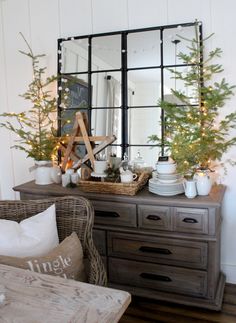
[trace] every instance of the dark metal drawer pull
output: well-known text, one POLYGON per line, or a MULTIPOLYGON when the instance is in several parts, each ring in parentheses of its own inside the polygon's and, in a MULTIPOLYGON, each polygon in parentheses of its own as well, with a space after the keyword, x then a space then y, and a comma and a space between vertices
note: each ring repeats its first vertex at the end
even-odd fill
POLYGON ((146 279, 155 280, 167 282, 171 282, 173 280, 167 276, 154 274, 150 273, 141 273, 140 276, 141 277, 146 279))
POLYGON ((162 219, 157 215, 148 215, 147 218, 149 220, 154 220, 157 221, 162 219))
POLYGON ((95 210, 95 216, 100 217, 105 217, 116 218, 121 216, 116 212, 112 212, 106 211, 95 210))
POLYGON ((139 249, 140 251, 145 252, 155 253, 164 254, 169 255, 167 254, 171 254, 173 253, 169 250, 164 248, 160 248, 145 246, 141 246, 139 249))
POLYGON ((198 223, 198 221, 196 219, 192 218, 184 218, 182 221, 186 223, 198 223))

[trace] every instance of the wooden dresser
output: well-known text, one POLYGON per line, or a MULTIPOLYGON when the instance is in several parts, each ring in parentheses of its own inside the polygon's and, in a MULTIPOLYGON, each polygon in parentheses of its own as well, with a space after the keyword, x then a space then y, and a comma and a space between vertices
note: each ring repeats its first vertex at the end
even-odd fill
POLYGON ((109 286, 128 291, 136 295, 217 310, 221 309, 225 280, 224 274, 220 272, 220 248, 221 216, 221 206, 225 190, 225 186, 215 186, 209 196, 199 196, 193 199, 186 198, 184 194, 171 197, 162 197, 151 193, 145 188, 135 196, 127 196, 107 194, 85 193, 76 188, 64 188, 57 184, 42 186, 30 182, 13 188, 20 193, 21 199, 30 199, 45 198, 50 196, 81 195, 91 200, 95 210, 95 220, 94 237, 96 245, 106 264, 109 280, 109 286))

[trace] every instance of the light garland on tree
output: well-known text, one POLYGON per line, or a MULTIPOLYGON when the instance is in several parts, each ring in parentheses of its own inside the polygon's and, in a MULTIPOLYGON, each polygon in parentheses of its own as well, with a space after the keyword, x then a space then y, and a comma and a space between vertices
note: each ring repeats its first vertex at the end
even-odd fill
MULTIPOLYGON (((196 24, 196 36, 193 40, 188 40, 179 36, 182 40, 188 41, 190 50, 188 54, 180 52, 178 56, 184 65, 189 65, 188 72, 180 72, 173 69, 169 69, 176 79, 183 81, 186 88, 191 87, 193 90, 191 95, 184 94, 180 91, 173 89, 171 91, 178 101, 182 102, 182 106, 165 101, 161 101, 158 105, 164 109, 166 122, 165 127, 166 131, 165 136, 165 143, 169 148, 171 156, 177 163, 177 168, 179 172, 192 176, 197 169, 201 168, 206 169, 210 167, 211 161, 216 161, 220 162, 222 156, 231 146, 236 144, 236 137, 231 138, 227 135, 231 129, 236 127, 236 111, 227 115, 216 125, 215 119, 219 116, 219 109, 223 107, 226 100, 232 97, 235 86, 231 86, 226 82, 224 78, 219 82, 213 82, 214 75, 223 72, 222 65, 213 63, 214 58, 219 58, 222 51, 218 48, 209 52, 204 61, 202 57, 203 45, 200 41, 198 28, 196 24), (197 107, 191 104, 192 99, 199 103, 197 107), (206 84, 208 85, 203 85, 203 79, 206 84)), ((155 135, 149 137, 149 140, 161 143, 161 140, 155 135)), ((230 164, 235 164, 232 160, 230 164)))

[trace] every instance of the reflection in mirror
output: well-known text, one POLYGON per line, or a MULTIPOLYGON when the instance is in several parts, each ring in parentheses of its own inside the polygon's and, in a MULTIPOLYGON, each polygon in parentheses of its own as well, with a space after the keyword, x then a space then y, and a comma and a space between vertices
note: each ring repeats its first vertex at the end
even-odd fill
MULTIPOLYGON (((61 115, 61 134, 62 136, 66 135, 66 136, 70 135, 73 129, 74 124, 75 120, 75 116, 78 111, 77 109, 65 109, 61 115)), ((87 114, 88 109, 80 109, 79 111, 83 113, 87 114)))
POLYGON ((113 35, 111 36, 104 36, 96 37, 92 39, 92 59, 93 65, 92 70, 103 70, 120 69, 121 67, 121 35, 113 35))
POLYGON ((154 170, 155 168, 155 164, 158 158, 161 154, 161 149, 160 147, 136 146, 130 146, 128 150, 128 155, 131 162, 132 163, 136 163, 134 162, 138 160, 140 163, 140 158, 143 163, 143 167, 149 167, 151 166, 154 170))
POLYGON ((128 106, 156 106, 158 101, 161 97, 161 74, 160 69, 143 69, 139 70, 133 70, 128 72, 128 82, 129 86, 128 91, 129 89, 128 100, 128 106), (132 95, 129 94, 131 89, 132 95))
POLYGON ((97 136, 108 136, 115 135, 117 139, 114 143, 115 144, 121 144, 121 109, 94 109, 92 110, 91 121, 91 127, 92 135, 97 136))
MULTIPOLYGON (((195 91, 194 87, 185 85, 183 80, 178 80, 180 79, 175 78, 169 69, 165 69, 164 72, 164 100, 165 100, 171 103, 182 105, 184 103, 179 100, 172 94, 171 93, 171 89, 173 89, 181 92, 186 95, 191 97, 192 95, 192 99, 189 103, 193 105, 197 104, 196 99, 196 95, 194 95, 194 91, 195 91)), ((174 71, 182 73, 183 75, 188 72, 189 67, 187 66, 183 66, 185 67, 174 67, 173 69, 174 71)))
MULTIPOLYGON (((93 136, 110 136, 115 135, 117 139, 113 142, 113 146, 109 146, 106 150, 105 154, 106 152, 107 157, 112 154, 114 154, 118 157, 121 157, 121 109, 94 109, 92 110, 91 121, 91 132, 93 136)), ((99 142, 95 142, 96 145, 99 142)))
POLYGON ((61 90, 64 94, 64 99, 60 98, 62 99, 59 107, 63 110, 66 109, 87 109, 89 105, 88 98, 88 81, 87 74, 80 74, 78 79, 78 75, 64 75, 61 79, 61 86, 59 89, 59 91, 61 87, 61 90))
POLYGON ((147 144, 148 137, 154 133, 158 135, 159 137, 161 134, 161 129, 160 125, 161 123, 161 109, 153 108, 144 108, 134 109, 130 108, 129 111, 129 144, 134 145, 143 145, 147 144))
POLYGON ((88 37, 83 39, 71 40, 62 42, 61 49, 62 54, 61 65, 61 73, 66 73, 87 72, 88 70, 88 37))
POLYGON ((119 72, 103 72, 99 73, 93 73, 92 76, 92 107, 96 108, 97 107, 120 107, 121 105, 121 73, 119 72))
POLYGON ((181 64, 181 61, 179 59, 177 54, 180 52, 187 53, 189 53, 189 48, 187 47, 191 44, 183 38, 186 38, 191 40, 196 37, 195 36, 195 27, 193 26, 182 27, 180 24, 178 27, 169 29, 165 29, 163 32, 163 50, 165 54, 163 58, 163 61, 164 65, 174 65, 181 64))
POLYGON ((160 66, 160 30, 155 30, 153 31, 148 31, 128 34, 127 39, 127 50, 128 54, 127 56, 128 64, 128 68, 146 67, 155 66, 160 66))

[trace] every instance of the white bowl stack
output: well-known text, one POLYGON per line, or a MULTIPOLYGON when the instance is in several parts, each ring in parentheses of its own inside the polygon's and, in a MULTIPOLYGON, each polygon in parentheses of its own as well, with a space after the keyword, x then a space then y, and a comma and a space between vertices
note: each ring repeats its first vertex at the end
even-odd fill
POLYGON ((180 174, 176 173, 176 163, 172 160, 168 160, 170 161, 159 161, 157 164, 156 168, 157 170, 152 173, 152 177, 149 181, 149 191, 155 194, 157 194, 163 196, 171 196, 184 193, 183 178, 180 174))

